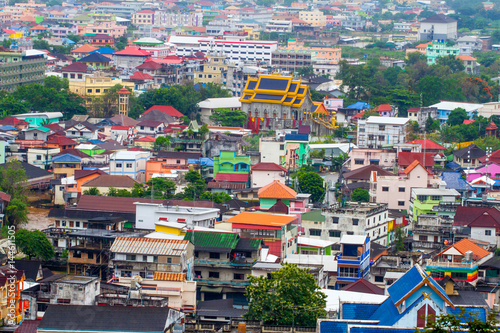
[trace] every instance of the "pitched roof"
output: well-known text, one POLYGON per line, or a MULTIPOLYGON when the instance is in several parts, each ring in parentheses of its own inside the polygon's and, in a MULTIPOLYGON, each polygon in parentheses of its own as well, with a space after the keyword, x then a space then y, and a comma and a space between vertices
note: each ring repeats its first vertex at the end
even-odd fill
POLYGON ((134 56, 142 56, 142 57, 146 56, 150 56, 153 54, 136 46, 127 46, 124 50, 118 51, 113 54, 113 55, 134 56))
POLYGON ((163 307, 126 307, 108 306, 62 305, 50 304, 47 309, 38 327, 42 330, 65 331, 96 331, 107 332, 111 331, 130 332, 163 332, 168 321, 170 309, 163 307))
POLYGON ((238 241, 239 237, 237 233, 217 232, 199 231, 195 231, 193 236, 193 231, 190 230, 186 232, 184 239, 193 243, 196 250, 202 250, 215 252, 226 253, 236 248, 238 241))
POLYGON ((21 324, 15 329, 14 333, 35 333, 37 332, 37 328, 41 320, 40 319, 34 320, 25 320, 27 319, 23 320, 21 324))
POLYGON ((342 288, 342 290, 356 292, 366 293, 371 294, 384 295, 384 289, 381 288, 366 280, 362 278, 342 288))
POLYGON ((477 159, 486 155, 486 152, 474 144, 472 144, 467 147, 461 149, 457 151, 453 151, 453 155, 457 156, 459 158, 466 158, 477 159))
POLYGON ((0 191, 0 200, 6 202, 10 202, 11 198, 11 195, 8 194, 4 192, 0 191))
MULTIPOLYGON (((52 173, 43 169, 32 165, 25 162, 19 162, 20 169, 21 168, 25 170, 25 174, 28 180, 45 177, 49 178, 50 177, 54 177, 52 173)), ((17 163, 7 162, 8 163, 0 164, 0 167, 4 168, 6 170, 10 167, 8 166, 13 166, 17 165, 17 163)))
POLYGON ((25 125, 29 125, 29 123, 25 121, 14 117, 9 116, 0 120, 0 125, 7 126, 25 125))
POLYGON ((97 50, 97 48, 89 44, 85 44, 71 51, 71 53, 88 53, 97 50))
POLYGON ((72 72, 85 73, 88 71, 88 67, 85 63, 79 62, 75 62, 71 64, 70 64, 59 69, 56 71, 63 72, 72 72))
POLYGON ((154 61, 148 59, 142 64, 136 67, 136 69, 141 69, 154 70, 159 69, 163 67, 162 65, 154 61))
POLYGON ((154 77, 146 73, 141 72, 139 71, 135 71, 130 77, 130 79, 135 80, 153 80, 154 78, 154 77))
POLYGON ((459 55, 455 57, 458 59, 464 61, 475 61, 478 59, 468 55, 459 55))
POLYGON ((165 113, 173 117, 179 118, 185 116, 177 110, 172 106, 160 105, 154 105, 151 107, 142 114, 144 115, 148 113, 153 110, 158 110, 163 113, 165 113))
POLYGON ((117 115, 110 118, 111 121, 115 123, 119 124, 123 126, 136 126, 139 122, 125 115, 121 114, 122 115, 117 115))
POLYGON ((425 153, 425 166, 424 163, 424 153, 412 152, 399 152, 398 155, 398 165, 401 166, 408 166, 410 165, 416 160, 426 167, 434 167, 434 153, 425 153))
POLYGON ((287 169, 275 163, 269 162, 262 162, 251 166, 251 170, 254 171, 280 171, 287 172, 287 169))
POLYGON ((455 249, 463 255, 468 251, 472 251, 473 253, 473 259, 475 260, 479 260, 490 254, 490 252, 484 249, 475 243, 470 240, 466 238, 464 238, 458 242, 448 247, 442 251, 438 254, 435 256, 438 256, 444 253, 450 249, 450 248, 454 248, 455 249))
POLYGON ((374 111, 381 112, 393 111, 392 110, 392 108, 390 104, 381 104, 374 108, 374 111))
POLYGON ((189 242, 186 240, 162 239, 132 237, 131 237, 117 237, 114 241, 110 249, 111 252, 118 253, 124 253, 144 255, 156 255, 177 256, 181 256, 187 249, 189 242))
POLYGON ((64 154, 63 154, 56 156, 53 157, 52 160, 53 163, 65 163, 70 162, 77 163, 81 163, 81 157, 66 153, 64 154))
POLYGON ((376 171, 378 175, 379 176, 394 176, 394 174, 388 171, 387 171, 376 165, 369 165, 344 173, 343 176, 347 181, 347 179, 360 180, 370 180, 371 172, 376 171))
POLYGON ((419 165, 423 167, 425 171, 429 174, 429 172, 418 160, 414 160, 403 172, 403 173, 408 174, 419 165))
POLYGON ((160 151, 156 154, 158 158, 165 158, 186 159, 198 159, 201 157, 201 153, 197 152, 187 152, 167 151, 160 151))
POLYGON ((287 199, 295 199, 297 196, 297 192, 292 189, 279 181, 280 180, 276 180, 271 183, 263 187, 258 190, 258 194, 259 198, 287 199))
POLYGON ((457 21, 449 16, 442 14, 437 14, 421 21, 421 23, 450 23, 457 22, 457 21))
POLYGON ((65 136, 58 135, 50 138, 46 141, 45 140, 45 144, 49 144, 66 145, 77 145, 77 142, 74 140, 65 136))
POLYGON ((422 149, 442 150, 445 150, 446 148, 431 140, 427 139, 417 139, 413 140, 406 143, 413 144, 417 144, 421 145, 422 149))
POLYGON ((468 224, 468 227, 486 227, 500 229, 500 211, 496 208, 490 208, 489 210, 484 212, 479 216, 477 217, 468 224))
POLYGON ((115 212, 132 213, 135 215, 136 211, 135 202, 145 202, 157 204, 160 204, 164 202, 164 200, 157 199, 143 198, 119 197, 97 196, 86 195, 82 195, 79 200, 76 209, 81 210, 93 211, 108 212, 115 212))
POLYGON ((218 182, 237 182, 244 183, 248 182, 249 174, 242 174, 224 173, 220 172, 218 173, 217 173, 215 178, 214 180, 218 182))
POLYGON ((79 62, 98 63, 108 63, 112 60, 111 59, 105 56, 98 53, 92 53, 78 60, 79 62))
POLYGON ((101 175, 106 174, 105 172, 99 169, 94 169, 92 170, 75 170, 74 177, 75 180, 86 177, 90 175, 95 174, 101 175))
POLYGON ((154 120, 144 120, 140 122, 135 126, 153 127, 157 127, 163 124, 163 122, 154 120))
POLYGON ((134 141, 143 142, 154 142, 157 140, 153 137, 149 136, 143 136, 145 137, 141 137, 134 140, 134 141))
POLYGON ((114 187, 119 188, 126 187, 130 188, 134 186, 134 184, 139 182, 128 176, 116 175, 110 175, 104 174, 106 175, 101 175, 83 184, 82 186, 89 187, 114 187))
POLYGON ((239 214, 228 219, 227 222, 231 223, 253 225, 260 225, 258 226, 273 228, 273 229, 280 228, 285 225, 289 224, 297 219, 297 217, 293 215, 271 214, 262 213, 254 212, 243 212, 239 214))
POLYGON ((101 54, 106 54, 110 55, 114 53, 115 51, 114 49, 104 46, 105 47, 100 47, 100 48, 90 52, 88 53, 93 53, 97 52, 101 54))

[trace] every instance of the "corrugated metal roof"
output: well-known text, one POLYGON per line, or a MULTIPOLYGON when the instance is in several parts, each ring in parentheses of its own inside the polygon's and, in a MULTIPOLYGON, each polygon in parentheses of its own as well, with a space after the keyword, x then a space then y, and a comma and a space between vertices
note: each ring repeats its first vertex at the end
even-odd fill
POLYGON ((155 272, 154 275, 154 280, 165 281, 185 281, 186 277, 186 274, 184 273, 175 273, 159 272, 155 272))
POLYGON ((180 256, 187 248, 189 242, 184 240, 160 239, 147 238, 117 237, 113 243, 110 250, 111 252, 120 253, 142 254, 149 255, 157 255, 180 256))

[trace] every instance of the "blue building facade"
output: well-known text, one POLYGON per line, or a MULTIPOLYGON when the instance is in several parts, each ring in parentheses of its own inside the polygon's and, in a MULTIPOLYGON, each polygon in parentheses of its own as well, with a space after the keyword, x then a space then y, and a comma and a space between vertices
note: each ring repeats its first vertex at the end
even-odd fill
POLYGON ((344 235, 341 239, 341 252, 337 257, 337 277, 336 288, 339 289, 362 278, 368 279, 370 265, 370 238, 365 236, 355 235, 344 235))

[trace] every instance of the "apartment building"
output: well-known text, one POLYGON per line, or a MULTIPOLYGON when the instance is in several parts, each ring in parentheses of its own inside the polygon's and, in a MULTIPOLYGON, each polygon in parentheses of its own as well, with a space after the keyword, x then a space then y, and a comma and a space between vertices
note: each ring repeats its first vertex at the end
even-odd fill
POLYGON ((340 289, 360 279, 367 279, 370 271, 370 238, 363 235, 343 235, 340 242, 341 246, 341 252, 337 257, 337 266, 336 289, 340 289))
POLYGON ((308 67, 312 65, 312 59, 311 52, 305 51, 278 50, 272 53, 272 66, 280 71, 284 71, 293 72, 300 68, 304 67, 308 67))
POLYGON ((427 64, 430 65, 436 64, 439 57, 452 56, 459 56, 459 47, 452 46, 448 46, 446 42, 439 41, 441 42, 434 42, 428 45, 426 53, 427 59, 427 64))
POLYGON ((110 157, 109 166, 109 174, 114 175, 129 176, 137 181, 144 182, 146 178, 146 163, 150 157, 150 151, 118 151, 113 153, 110 157))
POLYGON ((421 21, 420 20, 419 37, 418 35, 419 40, 446 40, 450 39, 454 40, 457 39, 457 21, 449 16, 442 14, 437 14, 421 21))
POLYGON ((139 26, 140 25, 144 25, 151 26, 155 24, 155 12, 151 10, 145 9, 146 10, 141 10, 137 12, 132 15, 132 24, 139 26))
POLYGON ((439 184, 439 186, 434 188, 413 188, 411 192, 410 205, 408 213, 411 221, 416 221, 419 215, 426 214, 432 214, 454 216, 456 208, 461 202, 460 197, 460 193, 454 189, 446 189, 444 184, 439 184), (451 211, 438 209, 442 206, 450 206, 451 211))
POLYGON ((118 78, 105 77, 101 74, 97 73, 93 76, 89 76, 85 77, 85 80, 79 81, 69 81, 69 90, 72 92, 85 97, 89 96, 99 96, 106 92, 110 88, 118 84, 133 90, 134 88, 134 82, 128 82, 118 78))
POLYGON ((201 27, 203 19, 203 13, 199 12, 177 13, 161 11, 155 11, 155 21, 158 25, 162 26, 171 27, 201 27))
POLYGON ((393 145, 407 142, 407 139, 409 127, 409 118, 382 117, 376 116, 370 116, 368 119, 358 120, 357 133, 357 146, 360 148, 381 148, 388 145, 393 145))
POLYGON ((292 32, 293 27, 292 25, 292 21, 290 20, 271 20, 266 24, 265 28, 265 32, 292 32))
POLYGON ((326 17, 323 12, 319 11, 301 11, 299 14, 299 19, 304 21, 311 26, 316 27, 325 27, 326 25, 326 17))
POLYGON ((209 55, 206 62, 202 65, 202 71, 194 73, 194 83, 212 83, 221 84, 223 80, 224 73, 227 73, 229 65, 225 55, 209 55))
POLYGON ((433 119, 437 119, 437 108, 433 107, 412 107, 407 110, 408 114, 408 118, 412 121, 414 121, 418 122, 420 128, 424 128, 427 120, 429 117, 433 119))
POLYGON ((26 51, 18 52, 4 49, 0 51, 0 90, 11 92, 23 85, 37 83, 42 83, 45 76, 46 64, 46 57, 45 53, 36 51, 26 51))

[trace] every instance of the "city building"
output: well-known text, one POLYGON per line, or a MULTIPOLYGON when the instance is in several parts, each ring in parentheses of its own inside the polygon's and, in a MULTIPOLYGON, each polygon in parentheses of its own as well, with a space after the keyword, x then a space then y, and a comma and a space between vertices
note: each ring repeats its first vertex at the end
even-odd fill
POLYGON ((269 184, 275 181, 278 181, 284 184, 286 179, 287 169, 286 169, 275 163, 269 162, 262 162, 251 166, 251 188, 260 188, 269 184))
POLYGON ((304 21, 309 25, 315 27, 325 27, 326 25, 326 17, 322 11, 300 11, 299 14, 299 19, 304 21))
POLYGON ((407 110, 408 116, 408 118, 412 121, 416 121, 418 124, 420 128, 425 128, 425 125, 428 118, 435 119, 437 118, 437 108, 433 107, 412 107, 407 110))
POLYGON ((459 48, 459 54, 461 55, 465 55, 472 56, 473 52, 480 51, 482 51, 483 44, 480 38, 476 36, 464 36, 457 39, 457 44, 459 48))
POLYGON ((453 216, 456 208, 460 203, 460 193, 454 189, 446 189, 444 184, 439 184, 439 188, 412 188, 411 193, 410 206, 408 211, 411 221, 416 221, 419 215, 424 214, 450 215, 445 212, 441 213, 435 209, 442 205, 450 205, 453 211, 451 216, 453 216))
POLYGON ((128 82, 118 78, 107 77, 95 72, 93 76, 88 76, 82 81, 69 81, 69 90, 72 92, 85 97, 95 96, 99 96, 105 93, 108 89, 117 85, 121 85, 132 90, 134 89, 134 82, 128 82))
POLYGON ((349 156, 351 160, 350 167, 351 172, 358 169, 371 165, 375 165, 387 170, 393 170, 397 163, 397 155, 396 151, 387 149, 372 149, 354 148, 349 151, 349 156))
POLYGON ((441 125, 445 123, 448 119, 449 114, 456 108, 463 108, 467 113, 470 119, 474 119, 475 112, 479 112, 477 113, 480 114, 480 110, 483 108, 483 104, 475 103, 462 102, 446 101, 441 101, 428 107, 437 109, 437 117, 440 121, 441 125))
POLYGON ((215 156, 213 159, 214 165, 214 178, 217 179, 217 174, 238 174, 249 175, 251 169, 250 156, 246 155, 237 155, 237 152, 231 151, 221 151, 219 156, 215 156))
POLYGON ((272 66, 278 70, 288 72, 294 72, 303 67, 308 67, 312 65, 312 56, 311 52, 307 51, 283 50, 277 50, 272 53, 272 66))
POLYGON ((337 256, 337 266, 336 289, 340 289, 360 279, 367 279, 370 271, 370 238, 364 235, 343 235, 340 241, 341 251, 337 256))
POLYGON ((437 40, 457 40, 457 21, 449 16, 442 14, 437 14, 421 21, 420 20, 419 37, 418 35, 419 40, 428 40, 432 41, 437 40))
POLYGON ((130 176, 132 178, 140 182, 146 182, 146 164, 150 157, 150 151, 118 151, 111 154, 109 162, 109 174, 112 175, 130 176))
POLYGON ((445 42, 433 42, 427 46, 426 56, 427 58, 427 64, 430 65, 436 64, 439 57, 452 56, 459 56, 459 48, 454 46, 450 46, 445 42))
POLYGON ((479 63, 477 62, 477 58, 473 57, 469 55, 458 55, 457 58, 461 61, 464 66, 464 69, 466 73, 474 75, 479 75, 480 73, 479 69, 480 67, 479 63))
POLYGON ((453 161, 459 165, 463 168, 473 169, 479 167, 484 163, 480 160, 486 156, 486 152, 482 149, 474 144, 470 145, 461 149, 453 151, 453 161))
POLYGON ((438 216, 434 214, 420 214, 414 222, 412 226, 412 249, 415 251, 422 251, 427 253, 442 249, 443 245, 453 241, 453 220, 447 216, 438 216))
POLYGON ((358 120, 357 133, 357 146, 360 148, 381 148, 407 142, 408 129, 409 123, 409 118, 378 117, 374 116, 371 116, 366 119, 358 120))
POLYGON ((20 52, 7 50, 3 47, 0 51, 0 74, 1 78, 0 83, 0 90, 4 90, 9 92, 13 92, 19 87, 23 85, 37 83, 42 84, 45 76, 46 64, 46 54, 43 52, 33 51, 24 51, 20 52))
POLYGON ((122 68, 128 70, 132 70, 144 63, 147 59, 151 58, 152 55, 153 54, 139 47, 135 46, 129 46, 124 49, 120 51, 113 52, 113 59, 115 67, 122 68))

